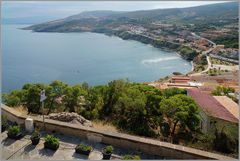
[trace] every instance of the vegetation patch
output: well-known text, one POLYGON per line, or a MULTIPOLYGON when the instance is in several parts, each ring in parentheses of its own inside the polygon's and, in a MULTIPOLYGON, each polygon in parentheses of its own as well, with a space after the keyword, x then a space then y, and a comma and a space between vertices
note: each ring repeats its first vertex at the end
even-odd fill
POLYGON ((76 146, 75 151, 77 153, 88 155, 90 154, 90 152, 94 149, 90 146, 89 146, 82 144, 80 144, 76 146))
POLYGON ((60 140, 52 135, 48 135, 43 139, 45 139, 44 146, 44 147, 49 149, 56 150, 59 148, 59 143, 60 145, 59 141, 60 140))
POLYGON ((188 60, 192 60, 199 54, 197 52, 189 47, 185 46, 181 47, 179 50, 179 54, 184 58, 188 60))
MULTIPOLYGON (((92 121, 100 120, 98 121, 108 122, 115 126, 120 131, 132 134, 156 138, 175 143, 179 143, 189 145, 196 134, 201 136, 200 127, 200 123, 199 108, 193 99, 187 95, 186 89, 171 88, 160 90, 148 85, 137 83, 133 83, 126 80, 114 80, 105 85, 100 85, 91 87, 86 83, 71 86, 60 81, 54 81, 49 84, 25 84, 22 89, 6 94, 3 100, 7 105, 11 101, 9 96, 17 97, 21 100, 20 104, 28 108, 28 112, 36 114, 40 113, 39 93, 43 89, 45 89, 47 98, 45 101, 45 106, 49 113, 62 111, 71 112, 75 112, 92 121)), ((53 143, 56 148, 60 144, 50 136, 46 139, 53 143)), ((201 146, 207 146, 208 142, 203 142, 201 146)))
POLYGON ((106 146, 102 151, 103 157, 103 159, 107 159, 107 160, 111 158, 112 152, 113 154, 114 148, 110 145, 106 146))
POLYGON ((235 89, 230 87, 219 86, 214 90, 212 91, 212 95, 217 96, 226 96, 230 98, 237 103, 238 103, 238 99, 231 94, 234 94, 235 93, 235 89))
POLYGON ((18 125, 12 125, 14 126, 10 126, 8 129, 8 133, 7 134, 9 138, 14 139, 19 139, 21 136, 22 135, 20 131, 20 126, 18 125))
POLYGON ((4 132, 8 127, 9 126, 7 120, 7 116, 5 115, 1 115, 1 132, 4 132))
POLYGON ((214 42, 218 44, 223 45, 227 48, 237 48, 235 49, 239 48, 239 44, 238 35, 234 33, 233 35, 222 36, 218 37, 215 39, 214 38, 214 42))
POLYGON ((140 156, 136 155, 124 155, 123 158, 123 160, 141 160, 140 156))
POLYGON ((32 142, 32 145, 37 145, 39 143, 40 139, 40 135, 39 131, 35 129, 31 136, 31 138, 30 138, 32 142))

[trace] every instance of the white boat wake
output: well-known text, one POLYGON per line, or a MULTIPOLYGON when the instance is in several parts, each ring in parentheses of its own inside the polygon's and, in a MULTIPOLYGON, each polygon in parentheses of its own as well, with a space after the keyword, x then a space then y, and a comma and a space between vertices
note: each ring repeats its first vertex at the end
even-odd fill
POLYGON ((165 57, 167 58, 162 58, 150 59, 146 59, 141 62, 146 65, 147 65, 159 63, 163 61, 172 60, 181 59, 178 57, 165 57))

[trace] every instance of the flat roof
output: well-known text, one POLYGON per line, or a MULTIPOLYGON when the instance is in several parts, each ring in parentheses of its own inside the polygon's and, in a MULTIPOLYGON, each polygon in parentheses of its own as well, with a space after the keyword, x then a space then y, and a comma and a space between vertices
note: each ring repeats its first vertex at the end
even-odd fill
POLYGON ((207 115, 217 118, 227 121, 235 123, 238 123, 238 119, 231 113, 219 102, 212 96, 211 95, 204 92, 203 92, 197 88, 189 88, 191 89, 187 89, 188 95, 192 97, 200 107, 207 115))

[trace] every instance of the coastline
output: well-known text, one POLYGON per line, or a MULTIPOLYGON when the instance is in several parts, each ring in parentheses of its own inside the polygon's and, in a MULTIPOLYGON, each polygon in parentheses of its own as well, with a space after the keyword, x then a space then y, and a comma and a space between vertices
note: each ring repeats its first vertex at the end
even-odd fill
MULTIPOLYGON (((157 48, 163 51, 168 52, 173 52, 177 55, 184 60, 185 60, 191 64, 192 69, 185 74, 188 74, 194 71, 194 65, 192 61, 189 60, 180 53, 178 49, 183 46, 179 44, 178 46, 172 46, 172 48, 168 47, 166 47, 167 45, 171 45, 171 43, 166 41, 161 41, 161 42, 160 45, 157 41, 159 41, 149 37, 147 37, 143 35, 139 35, 125 31, 117 32, 112 30, 104 31, 100 32, 95 30, 89 31, 68 31, 64 32, 54 31, 36 31, 33 29, 26 29, 32 25, 29 26, 24 26, 23 28, 19 28, 17 29, 24 30, 31 30, 32 32, 49 33, 55 32, 56 33, 84 33, 84 32, 88 33, 92 33, 103 34, 106 36, 119 38, 123 40, 131 40, 139 42, 145 44, 147 44, 155 48, 157 48), (120 35, 120 33, 127 33, 127 37, 120 35), (163 45, 161 44, 162 42, 166 45, 165 46, 163 45)), ((165 77, 161 77, 159 79, 163 78, 165 77)), ((171 75, 166 75, 168 76, 172 75, 170 74, 171 75)), ((144 83, 144 82, 145 81, 141 82, 144 83)), ((152 80, 155 81, 157 80, 152 80)))
POLYGON ((24 30, 30 30, 33 32, 38 32, 53 33, 51 32, 60 33, 82 33, 87 32, 94 33, 103 34, 107 36, 114 36, 122 39, 123 40, 134 40, 140 42, 144 44, 148 44, 156 48, 158 48, 164 51, 169 52, 176 52, 180 55, 182 59, 189 61, 188 57, 185 57, 179 53, 179 48, 184 46, 180 44, 167 41, 159 40, 161 39, 156 39, 149 37, 145 35, 138 34, 129 32, 130 31, 122 31, 106 30, 101 30, 101 31, 94 29, 96 30, 92 30, 70 31, 57 31, 59 30, 53 31, 43 30, 39 31, 33 30, 35 29, 31 27, 35 25, 29 25, 31 26, 26 26, 22 28, 19 29, 24 30))

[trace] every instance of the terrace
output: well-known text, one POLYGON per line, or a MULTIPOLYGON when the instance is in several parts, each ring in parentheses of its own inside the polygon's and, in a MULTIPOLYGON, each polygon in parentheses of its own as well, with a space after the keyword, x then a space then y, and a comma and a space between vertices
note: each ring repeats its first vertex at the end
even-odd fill
MULTIPOLYGON (((80 159, 101 160, 103 157, 101 150, 107 145, 98 142, 90 141, 76 137, 54 132, 55 133, 50 133, 60 139, 60 147, 55 151, 48 149, 44 148, 44 139, 45 138, 41 137, 40 142, 36 145, 32 145, 30 138, 30 135, 25 133, 25 136, 18 140, 14 140, 7 137, 7 133, 6 131, 1 134, 2 142, 1 140, 2 150, 2 160, 21 159, 30 159, 37 160, 35 159, 46 160, 71 160, 80 159), (76 145, 82 143, 93 147, 93 151, 88 155, 79 154, 75 152, 76 145)), ((165 159, 162 157, 153 155, 149 155, 142 152, 114 147, 114 152, 111 157, 111 160, 116 160, 122 159, 123 155, 130 154, 139 155, 143 159, 165 159)), ((48 133, 42 131, 40 136, 44 136, 48 133)))
POLYGON ((27 129, 26 120, 29 116, 22 114, 11 108, 2 104, 1 109, 2 114, 6 116, 8 120, 15 122, 21 126, 24 134, 22 138, 15 140, 9 138, 6 132, 1 133, 2 141, 1 139, 2 149, 2 159, 47 159, 64 159, 68 160, 77 159, 84 159, 101 160, 103 147, 107 145, 112 145, 114 149, 111 159, 123 159, 122 157, 127 154, 134 155, 139 155, 143 159, 213 159, 228 160, 234 158, 188 147, 164 142, 154 139, 114 132, 107 132, 88 127, 81 126, 63 122, 49 119, 45 119, 45 123, 42 122, 42 118, 31 116, 35 128, 40 128, 45 127, 43 132, 41 130, 41 138, 39 144, 36 146, 31 145, 30 135, 23 130, 27 129), (60 147, 55 151, 49 150, 44 147, 45 140, 42 138, 48 134, 52 134, 59 139, 60 147), (75 147, 81 143, 92 146, 93 149, 88 156, 76 154, 75 147))

